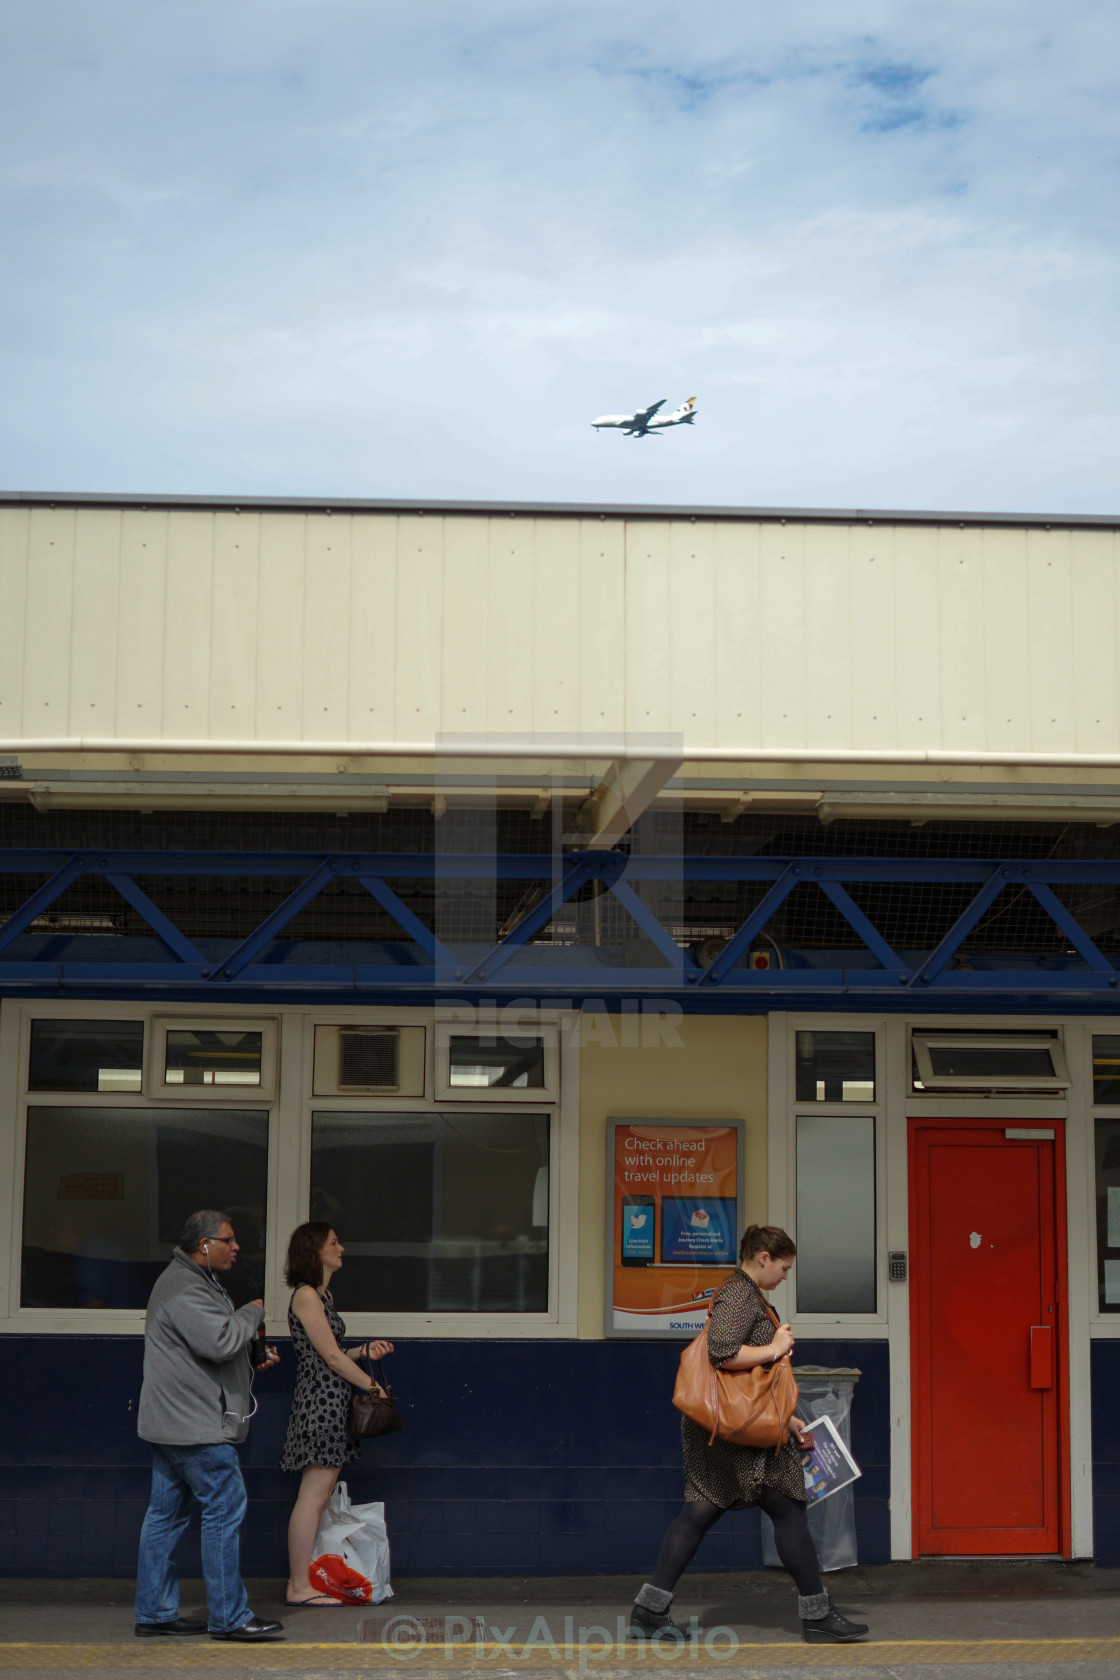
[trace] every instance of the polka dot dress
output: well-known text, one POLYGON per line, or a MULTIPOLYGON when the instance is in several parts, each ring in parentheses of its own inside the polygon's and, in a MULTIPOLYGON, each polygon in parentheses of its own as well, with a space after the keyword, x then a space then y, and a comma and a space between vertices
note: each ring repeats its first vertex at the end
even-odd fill
MULTIPOLYGON (((726 1510, 748 1508, 757 1504, 761 1488, 770 1487, 802 1503, 806 1497, 800 1452, 788 1438, 780 1449, 751 1448, 718 1439, 709 1447, 709 1430, 686 1417, 682 1418, 682 1441, 686 1479, 685 1500, 706 1499, 726 1510)), ((761 1348, 773 1340, 774 1327, 764 1305, 762 1294, 744 1271, 740 1270, 722 1287, 708 1323, 709 1358, 718 1367, 737 1354, 743 1344, 761 1348)))
MULTIPOLYGON (((289 1329, 298 1364, 295 1392, 280 1468, 285 1471, 297 1472, 309 1465, 340 1467, 359 1457, 361 1444, 348 1430, 348 1416, 354 1386, 332 1371, 314 1348, 306 1330, 289 1304, 288 1314, 289 1329)), ((328 1324, 339 1343, 346 1334, 345 1325, 328 1294, 323 1303, 328 1324)))

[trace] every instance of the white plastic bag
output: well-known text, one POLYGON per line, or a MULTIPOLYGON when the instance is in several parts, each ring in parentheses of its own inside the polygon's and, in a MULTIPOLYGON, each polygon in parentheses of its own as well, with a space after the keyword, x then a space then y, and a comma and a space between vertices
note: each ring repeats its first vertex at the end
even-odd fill
POLYGON ((312 1550, 312 1562, 309 1578, 318 1590, 345 1602, 359 1604, 380 1603, 394 1596, 390 1585, 390 1557, 383 1502, 351 1505, 346 1482, 340 1482, 336 1486, 321 1521, 312 1550))

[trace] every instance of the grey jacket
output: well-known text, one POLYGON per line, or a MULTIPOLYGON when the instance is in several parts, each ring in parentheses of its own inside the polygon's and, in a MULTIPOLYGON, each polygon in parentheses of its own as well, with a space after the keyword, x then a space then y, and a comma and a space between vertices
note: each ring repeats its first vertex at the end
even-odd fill
POLYGON ((216 1281, 177 1247, 170 1263, 155 1283, 146 1312, 144 1370, 137 1425, 140 1438, 158 1445, 199 1445, 241 1441, 247 1436, 252 1404, 250 1393, 251 1369, 248 1349, 263 1320, 262 1308, 248 1304, 237 1310, 216 1281))

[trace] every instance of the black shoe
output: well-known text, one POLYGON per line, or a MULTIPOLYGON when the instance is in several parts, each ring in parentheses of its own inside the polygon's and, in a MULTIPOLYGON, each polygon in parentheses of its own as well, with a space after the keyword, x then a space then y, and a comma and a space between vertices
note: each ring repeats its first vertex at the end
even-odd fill
POLYGON ((631 1611, 628 1637, 647 1638, 663 1630, 672 1631, 682 1641, 687 1640, 687 1632, 672 1620, 669 1611, 655 1612, 640 1604, 633 1604, 631 1611))
POLYGON ((157 1623, 136 1623, 134 1630, 136 1637, 148 1637, 170 1635, 198 1635, 207 1632, 207 1624, 202 1621, 191 1621, 178 1618, 174 1620, 157 1623))
POLYGON ((222 1632, 212 1632, 211 1637, 218 1639, 249 1642, 271 1640, 283 1634, 283 1624, 279 1621, 265 1621, 253 1615, 249 1620, 239 1628, 222 1632))
POLYGON ((825 1618, 802 1621, 803 1640, 807 1642, 853 1642, 864 1638, 869 1630, 868 1625, 850 1621, 834 1608, 830 1608, 825 1618))

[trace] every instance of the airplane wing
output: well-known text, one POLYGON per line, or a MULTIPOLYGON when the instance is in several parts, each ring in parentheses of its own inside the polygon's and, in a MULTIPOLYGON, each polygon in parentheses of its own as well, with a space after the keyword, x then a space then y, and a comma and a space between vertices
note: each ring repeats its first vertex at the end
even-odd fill
POLYGON ((664 405, 667 399, 661 399, 644 410, 638 411, 633 416, 633 423, 643 426, 647 425, 650 420, 664 405))

